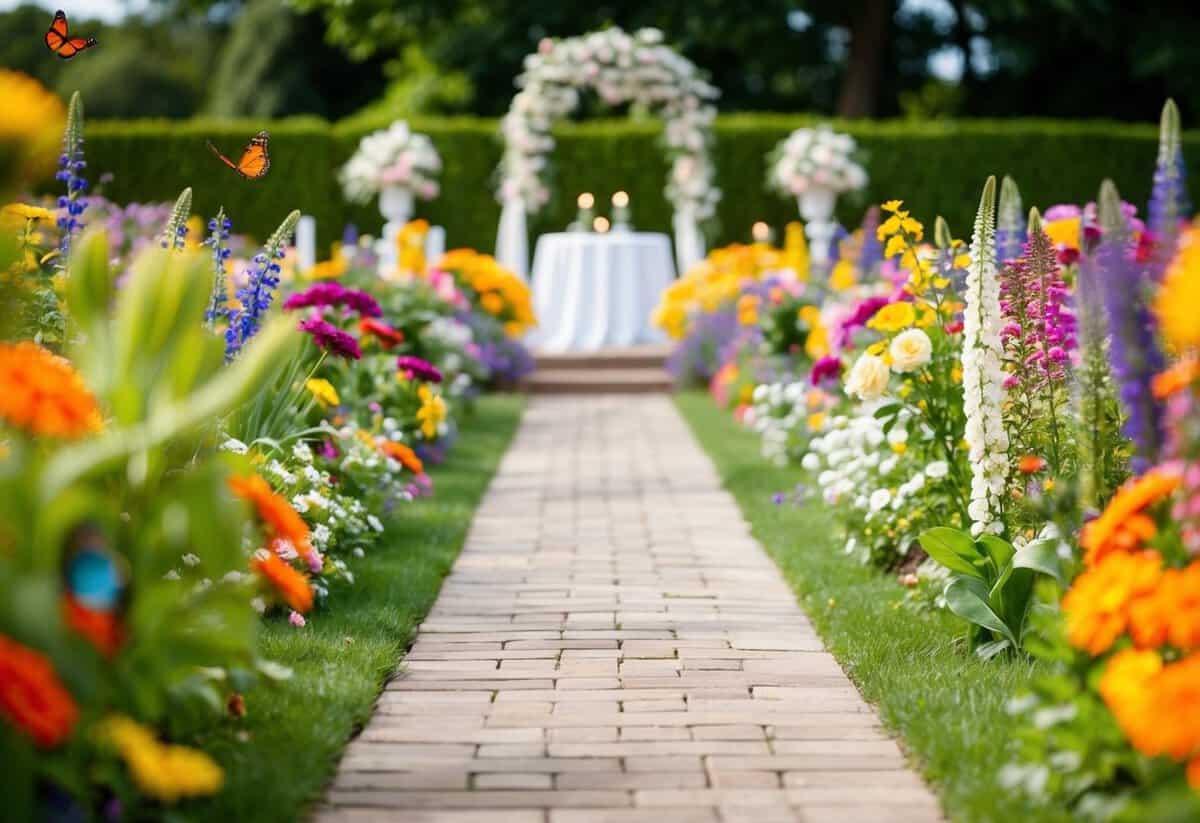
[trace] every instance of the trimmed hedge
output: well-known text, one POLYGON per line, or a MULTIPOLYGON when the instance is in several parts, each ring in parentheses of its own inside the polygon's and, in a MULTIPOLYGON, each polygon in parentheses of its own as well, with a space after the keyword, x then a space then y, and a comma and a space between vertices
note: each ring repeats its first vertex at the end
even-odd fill
MULTIPOLYGON (((1018 181, 1027 206, 1092 200, 1103 177, 1113 178, 1125 198, 1143 208, 1150 189, 1158 129, 1112 122, 1008 121, 856 121, 835 123, 858 139, 867 154, 871 186, 863 197, 839 203, 839 217, 849 225, 857 224, 867 203, 902 197, 922 219, 941 213, 958 236, 968 235, 982 180, 989 174, 1010 174, 1018 181)), ((263 124, 249 121, 98 121, 87 125, 87 154, 93 182, 102 171, 114 174, 104 193, 120 202, 172 200, 185 185, 193 186, 196 211, 209 216, 223 204, 239 230, 263 237, 294 207, 317 218, 322 245, 336 239, 347 221, 375 233, 383 221, 374 206, 351 205, 343 200, 335 175, 365 133, 384 124, 356 122, 331 125, 313 117, 270 122, 272 169, 261 181, 244 181, 218 163, 203 144, 209 137, 232 158, 263 124)), ((672 213, 662 194, 666 171, 656 121, 624 120, 567 124, 557 130, 553 168, 555 199, 530 225, 532 234, 565 226, 573 217, 576 193, 594 191, 603 214, 612 191, 629 191, 635 223, 640 229, 669 231, 672 213)), ((501 155, 497 121, 473 118, 413 119, 413 127, 430 135, 445 161, 440 199, 417 206, 418 214, 446 227, 449 245, 492 250, 500 208, 494 199, 495 169, 501 155)), ((776 226, 796 217, 795 203, 765 191, 765 154, 792 129, 818 121, 805 115, 724 115, 716 123, 714 157, 724 195, 710 234, 715 243, 747 239, 749 225, 760 218, 776 226)), ((1192 168, 1200 168, 1200 132, 1185 135, 1185 155, 1192 168)), ((1192 201, 1200 201, 1200 185, 1191 177, 1192 201)), ((54 191, 52 180, 42 190, 54 191)))

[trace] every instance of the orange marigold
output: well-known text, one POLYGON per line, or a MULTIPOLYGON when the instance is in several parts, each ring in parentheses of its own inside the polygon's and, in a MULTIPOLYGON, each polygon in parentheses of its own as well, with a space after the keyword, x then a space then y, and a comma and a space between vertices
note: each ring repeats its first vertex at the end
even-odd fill
POLYGON ((1162 468, 1156 468, 1122 486, 1099 517, 1085 525, 1080 536, 1080 545, 1085 551, 1085 563, 1090 566, 1096 563, 1109 553, 1115 551, 1128 552, 1137 550, 1156 534, 1157 529, 1153 521, 1142 513, 1145 509, 1166 498, 1179 486, 1181 479, 1178 473, 1162 468))
POLYGON ((1151 385, 1153 396, 1157 399, 1162 400, 1179 392, 1200 381, 1200 358, 1190 356, 1182 359, 1154 377, 1151 385))
POLYGON ((227 483, 236 495, 252 503, 259 517, 268 528, 271 539, 281 539, 289 541, 299 554, 308 555, 313 551, 311 544, 309 527, 286 499, 273 491, 268 483, 260 475, 251 475, 244 477, 232 476, 227 483))
POLYGON ((0 343, 0 419, 37 436, 76 438, 99 430, 103 424, 97 401, 70 362, 31 341, 23 341, 14 344, 0 343))
POLYGON ((1126 649, 1113 656, 1099 682, 1100 693, 1124 733, 1138 751, 1150 757, 1165 756, 1181 761, 1193 758, 1200 749, 1200 654, 1193 654, 1178 662, 1165 665, 1157 652, 1126 649))
POLYGON ((1134 601, 1129 608, 1130 633, 1136 645, 1141 648, 1153 648, 1167 644, 1185 650, 1200 648, 1200 562, 1195 562, 1184 569, 1167 569, 1155 589, 1134 601))
POLYGON ((1072 645, 1093 655, 1100 655, 1109 649, 1120 634, 1126 630, 1129 622, 1129 605, 1136 598, 1153 590, 1162 576, 1162 557, 1154 550, 1135 553, 1111 553, 1076 579, 1062 600, 1062 608, 1065 615, 1068 640, 1072 645))
POLYGON ((380 447, 385 455, 398 461, 414 474, 419 474, 423 472, 423 463, 413 450, 406 445, 392 441, 384 441, 380 447))
POLYGON ((44 655, 0 634, 0 713, 43 748, 56 746, 70 736, 79 714, 75 701, 59 679, 50 662, 44 655))
POLYGON ((1022 456, 1018 463, 1018 470, 1024 474, 1033 474, 1039 472, 1047 466, 1046 460, 1039 456, 1030 454, 1022 456))
POLYGON ((288 606, 300 613, 307 613, 313 605, 313 593, 306 576, 281 559, 273 551, 261 550, 254 554, 253 566, 272 586, 288 606))

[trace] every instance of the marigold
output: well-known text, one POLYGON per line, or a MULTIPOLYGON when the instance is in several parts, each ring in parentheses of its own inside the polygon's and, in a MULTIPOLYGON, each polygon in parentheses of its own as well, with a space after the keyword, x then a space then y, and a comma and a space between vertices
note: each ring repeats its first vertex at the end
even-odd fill
POLYGON ((402 332, 383 322, 370 318, 362 318, 359 322, 360 333, 372 335, 384 349, 390 349, 404 341, 405 337, 402 332))
POLYGON ((1178 662, 1164 665, 1162 658, 1156 652, 1126 649, 1113 656, 1099 682, 1100 693, 1124 733, 1139 752, 1150 757, 1166 756, 1181 761, 1194 758, 1200 748, 1200 654, 1193 654, 1178 662))
POLYGON ((253 557, 253 566, 272 586, 284 602, 294 610, 303 614, 308 612, 313 604, 313 593, 306 576, 278 557, 273 551, 259 550, 253 557))
POLYGON ((204 752, 187 747, 159 742, 151 730, 127 717, 114 716, 105 720, 100 729, 101 737, 115 747, 125 762, 135 783, 144 794, 166 803, 173 803, 182 798, 211 795, 223 786, 224 774, 220 767, 204 752))
POLYGON ((42 748, 54 747, 69 737, 79 716, 79 710, 73 698, 61 682, 48 659, 40 653, 0 634, 0 713, 42 748))
POLYGON ((259 517, 267 527, 271 537, 286 540, 300 553, 306 555, 312 552, 309 527, 286 499, 273 491, 268 483, 260 475, 251 475, 243 477, 230 477, 228 483, 233 492, 239 497, 252 503, 259 517))
POLYGON ((99 430, 103 423, 96 400, 70 362, 31 341, 23 341, 15 344, 0 343, 0 419, 37 436, 76 438, 99 430))
POLYGON ((1035 455, 1023 455, 1018 462, 1018 470, 1024 474, 1033 474, 1039 472, 1045 468, 1047 464, 1045 460, 1039 456, 1035 455))
POLYGON ((1085 551, 1085 564, 1093 565, 1112 551, 1135 551, 1158 532, 1154 522, 1141 512, 1172 494, 1180 484, 1181 478, 1177 472, 1159 467, 1128 482, 1120 488, 1099 517, 1085 525, 1080 536, 1080 545, 1085 551))
POLYGON ((1195 309, 1200 303, 1200 221, 1180 237, 1179 250, 1168 269, 1158 293, 1154 307, 1164 337, 1175 350, 1181 352, 1200 348, 1200 313, 1195 309))
POLYGON ((1153 378, 1151 386, 1153 395, 1156 399, 1162 400, 1174 395, 1188 388, 1200 380, 1200 358, 1191 356, 1179 361, 1153 378))
POLYGON ((1153 591, 1162 575, 1162 557, 1154 551, 1112 553, 1084 572, 1076 579, 1061 602, 1066 621, 1067 638, 1071 645, 1095 656, 1106 652, 1129 625, 1129 606, 1137 597, 1153 591))
POLYGON ((392 441, 384 441, 380 447, 384 454, 397 461, 414 474, 419 474, 423 472, 423 463, 413 450, 407 445, 392 441))
POLYGON ((916 311, 911 302, 899 301, 887 305, 878 310, 867 322, 867 326, 873 329, 885 332, 896 332, 909 327, 913 325, 916 319, 916 311))
POLYGON ((1200 562, 1195 562, 1183 569, 1167 569, 1155 589, 1131 603, 1129 610, 1130 633, 1138 648, 1153 648, 1168 644, 1184 651, 1200 647, 1200 562))

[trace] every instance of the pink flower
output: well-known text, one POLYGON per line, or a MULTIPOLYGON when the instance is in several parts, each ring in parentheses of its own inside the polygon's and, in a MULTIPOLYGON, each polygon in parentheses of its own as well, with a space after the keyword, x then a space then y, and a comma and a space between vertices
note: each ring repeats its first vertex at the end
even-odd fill
POLYGON ((306 620, 301 614, 294 610, 289 613, 289 621, 294 627, 301 628, 306 625, 306 620))

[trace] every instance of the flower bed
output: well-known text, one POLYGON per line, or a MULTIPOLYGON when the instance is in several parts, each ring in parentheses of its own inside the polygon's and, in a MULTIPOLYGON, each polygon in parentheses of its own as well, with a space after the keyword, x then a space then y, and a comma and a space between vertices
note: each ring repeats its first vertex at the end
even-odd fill
POLYGON ((961 653, 1004 666, 1037 658, 1040 675, 1013 687, 1004 767, 995 776, 996 790, 1014 792, 1036 807, 1091 819, 1183 819, 1200 813, 1200 740, 1190 716, 1198 683, 1191 610, 1200 600, 1196 506, 1200 333, 1193 301, 1200 278, 1200 224, 1189 229, 1177 111, 1166 104, 1157 167, 1145 223, 1107 180, 1094 203, 1024 212, 1015 182, 987 180, 969 244, 954 239, 939 218, 932 233, 897 199, 869 212, 861 229, 845 236, 830 270, 808 272, 781 263, 781 250, 757 247, 758 267, 728 268, 721 249, 666 296, 656 318, 689 352, 721 316, 735 319, 707 366, 717 398, 762 437, 763 455, 778 464, 800 463, 813 481, 811 489, 777 492, 777 500, 827 508, 845 553, 894 575, 909 591, 902 604, 909 614, 945 609, 961 622, 961 653), (823 329, 824 347, 773 343, 778 339, 811 341, 814 329, 823 329), (779 278, 789 289, 760 290, 779 278))
MULTIPOLYGON (((292 211, 256 252, 223 211, 203 225, 192 219, 190 188, 171 206, 118 206, 89 195, 82 105, 76 95, 67 111, 57 210, 18 204, 4 208, 0 261, 6 315, 0 345, 0 749, 14 818, 152 819, 184 811, 221 790, 230 777, 204 747, 219 737, 221 761, 236 762, 238 744, 251 744, 246 715, 279 693, 311 686, 258 643, 263 619, 270 638, 306 636, 357 599, 362 568, 377 575, 382 565, 365 561, 391 544, 412 503, 435 493, 429 467, 443 462, 485 384, 510 377, 483 354, 505 343, 514 362, 521 359, 516 333, 533 322, 525 287, 483 256, 472 257, 462 287, 452 266, 379 279, 366 243, 345 248, 311 273, 295 272, 287 246, 299 215, 292 211)), ((355 682, 341 724, 319 747, 318 782, 355 718, 365 712, 384 672, 376 666, 355 682)), ((374 609, 427 607, 437 585, 417 555, 420 595, 374 609)), ((452 554, 462 537, 462 524, 429 544, 452 554)), ((374 640, 394 656, 406 628, 374 640)), ((320 645, 280 657, 303 668, 320 645)), ((492 465, 504 437, 481 459, 492 465)), ((296 803, 320 787, 309 781, 296 803)))

